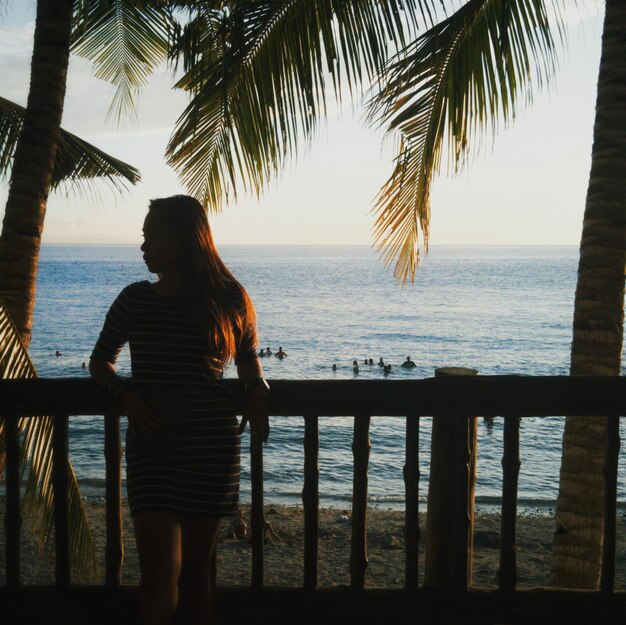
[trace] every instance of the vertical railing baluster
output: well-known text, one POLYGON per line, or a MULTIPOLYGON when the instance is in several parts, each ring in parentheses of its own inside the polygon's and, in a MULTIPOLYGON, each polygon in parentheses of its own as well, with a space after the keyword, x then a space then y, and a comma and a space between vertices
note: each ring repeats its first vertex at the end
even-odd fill
POLYGON ((453 582, 457 589, 462 590, 467 589, 469 581, 467 571, 468 561, 467 557, 468 541, 468 529, 467 506, 469 494, 468 459, 469 435, 467 425, 467 416, 455 416, 454 424, 455 462, 457 470, 455 485, 455 530, 453 538, 455 557, 454 561, 453 582))
POLYGON ((457 473, 456 488, 456 505, 455 516, 456 522, 454 542, 455 546, 455 559, 454 584, 459 591, 468 589, 472 581, 474 507, 475 473, 477 447, 476 440, 476 417, 459 416, 455 418, 455 449, 457 473))
POLYGON ((504 429, 503 436, 504 448, 502 460, 503 476, 501 522, 500 562, 497 576, 500 590, 509 593, 514 591, 517 583, 516 542, 517 501, 518 491, 518 480, 521 461, 520 456, 519 423, 518 417, 509 415, 504 417, 504 429))
POLYGON ((120 415, 112 413, 104 415, 105 442, 104 448, 106 467, 106 534, 105 557, 105 583, 108 588, 115 588, 120 585, 122 566, 124 556, 123 539, 121 497, 121 468, 122 452, 120 436, 120 415))
POLYGON ((405 496, 405 587, 408 590, 418 590, 418 566, 419 528, 419 416, 413 415, 406 418, 406 462, 404 468, 405 496))
POLYGON ((354 433, 352 446, 354 461, 352 513, 352 529, 350 562, 351 586, 352 590, 363 590, 365 583, 365 574, 368 563, 367 546, 367 503, 368 481, 368 464, 370 452, 369 426, 370 422, 370 415, 357 415, 354 420, 354 433))
POLYGON ((53 476, 55 539, 55 581, 57 588, 66 588, 70 582, 70 561, 68 503, 68 425, 69 419, 66 414, 55 414, 53 418, 53 476))
POLYGON ((263 466, 263 443, 260 437, 251 431, 250 453, 251 461, 251 529, 252 559, 252 574, 251 585, 253 589, 258 590, 262 589, 264 581, 264 548, 265 524, 263 496, 264 483, 263 466))
POLYGON ((9 589, 16 589, 20 584, 20 534, 22 522, 20 508, 19 459, 18 417, 12 414, 4 416, 4 425, 6 456, 6 484, 5 488, 6 498, 5 525, 6 584, 9 589))
POLYGON ((604 511, 604 532, 602 566, 600 585, 601 590, 605 592, 614 592, 616 547, 616 513, 618 460, 620 445, 619 422, 619 415, 607 416, 605 463, 603 468, 605 492, 604 511))
POLYGON ((467 505, 468 533, 468 550, 467 582, 470 587, 473 581, 473 557, 474 537, 475 515, 475 496, 477 476, 478 434, 478 418, 474 416, 468 417, 469 453, 468 478, 468 501, 467 505))
POLYGON ((319 532, 319 420, 317 415, 304 415, 305 424, 304 443, 304 484, 302 494, 304 510, 304 590, 314 591, 317 587, 318 552, 319 532))

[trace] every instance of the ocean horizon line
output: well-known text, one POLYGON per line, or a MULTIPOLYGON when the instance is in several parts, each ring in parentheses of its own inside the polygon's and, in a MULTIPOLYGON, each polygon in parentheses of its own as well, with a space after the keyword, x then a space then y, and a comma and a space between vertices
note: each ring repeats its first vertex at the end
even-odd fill
MULTIPOLYGON (((510 249, 523 248, 567 248, 578 247, 579 243, 458 243, 439 243, 437 244, 429 244, 429 249, 440 248, 506 248, 510 249)), ((352 243, 223 243, 215 242, 220 247, 252 247, 277 248, 374 248, 374 244, 352 243)), ((100 242, 96 243, 88 242, 81 243, 71 242, 47 242, 42 244, 42 248, 47 247, 112 247, 129 248, 139 246, 139 240, 135 243, 114 243, 100 242)))

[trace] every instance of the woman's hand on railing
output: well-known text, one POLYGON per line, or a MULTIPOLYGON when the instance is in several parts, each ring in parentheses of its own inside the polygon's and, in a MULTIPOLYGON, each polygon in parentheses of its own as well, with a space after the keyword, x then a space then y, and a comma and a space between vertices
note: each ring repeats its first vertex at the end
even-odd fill
POLYGON ((239 434, 243 433, 248 422, 250 423, 251 431, 253 437, 258 437, 264 442, 268 441, 269 433, 269 425, 268 394, 260 389, 259 391, 250 393, 244 407, 242 419, 239 428, 239 434))
POLYGON ((141 394, 130 387, 123 395, 120 400, 120 406, 122 413, 127 416, 130 424, 150 434, 154 434, 161 430, 164 422, 163 417, 150 407, 141 394))

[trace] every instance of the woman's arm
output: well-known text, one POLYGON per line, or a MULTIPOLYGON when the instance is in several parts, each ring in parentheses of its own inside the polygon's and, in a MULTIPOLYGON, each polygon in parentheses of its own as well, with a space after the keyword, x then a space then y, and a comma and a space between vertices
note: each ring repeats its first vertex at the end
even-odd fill
POLYGON ((115 368, 111 363, 104 361, 91 359, 89 362, 89 369, 91 376, 94 380, 101 388, 105 389, 112 376, 118 377, 115 368))
POLYGON ((256 383, 255 380, 262 380, 263 374, 261 365, 258 358, 251 358, 238 363, 237 368, 238 377, 243 383, 248 395, 243 414, 239 430, 240 434, 244 431, 246 424, 249 420, 253 435, 258 435, 264 443, 267 441, 269 434, 268 402, 269 390, 265 383, 256 383))
POLYGON ((125 382, 118 376, 112 363, 102 360, 91 359, 89 363, 89 371, 95 382, 108 393, 113 394, 122 413, 126 415, 133 424, 151 433, 157 432, 163 426, 163 418, 157 413, 144 401, 142 396, 130 386, 121 387, 125 382), (118 390, 118 397, 114 396, 118 390))

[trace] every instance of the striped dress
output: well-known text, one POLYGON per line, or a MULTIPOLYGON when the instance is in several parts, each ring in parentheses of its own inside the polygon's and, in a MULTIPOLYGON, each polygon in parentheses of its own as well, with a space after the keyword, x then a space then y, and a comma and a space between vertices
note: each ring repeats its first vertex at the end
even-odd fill
MULTIPOLYGON (((120 294, 111 307, 91 358, 114 363, 123 345, 129 342, 133 382, 153 386, 185 398, 189 409, 174 455, 166 460, 150 458, 129 448, 128 437, 126 449, 128 498, 132 516, 147 511, 167 511, 183 514, 214 516, 232 515, 238 511, 240 465, 240 440, 237 420, 228 394, 221 380, 221 371, 215 369, 215 354, 211 354, 207 340, 202 338, 198 326, 191 317, 185 304, 179 297, 159 295, 147 280, 129 285, 120 294)), ((239 340, 235 363, 256 358, 256 337, 254 328, 250 328, 239 340)))

